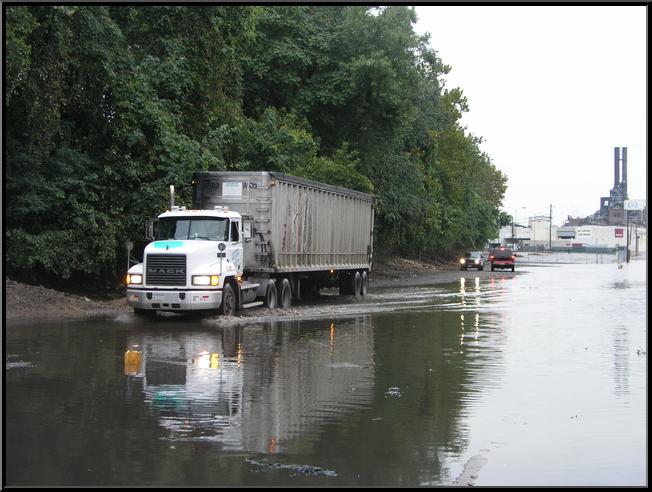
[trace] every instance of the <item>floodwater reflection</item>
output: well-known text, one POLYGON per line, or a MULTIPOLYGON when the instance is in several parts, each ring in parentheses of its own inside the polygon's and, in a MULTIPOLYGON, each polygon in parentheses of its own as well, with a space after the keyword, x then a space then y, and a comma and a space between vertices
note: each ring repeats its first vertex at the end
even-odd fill
POLYGON ((125 355, 125 370, 132 386, 138 380, 142 385, 142 397, 155 412, 160 425, 167 430, 166 441, 207 441, 220 444, 224 450, 276 453, 290 449, 292 440, 318 433, 320 422, 371 402, 373 386, 373 341, 369 317, 344 323, 341 329, 331 321, 328 329, 319 330, 301 323, 270 323, 261 330, 241 327, 227 327, 214 334, 199 332, 178 335, 146 333, 128 337, 125 355), (140 353, 140 371, 132 371, 133 353, 140 353))

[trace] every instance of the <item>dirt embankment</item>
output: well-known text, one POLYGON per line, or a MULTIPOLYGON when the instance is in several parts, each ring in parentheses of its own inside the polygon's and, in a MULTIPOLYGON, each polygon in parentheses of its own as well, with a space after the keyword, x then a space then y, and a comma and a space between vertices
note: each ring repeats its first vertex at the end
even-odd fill
MULTIPOLYGON (((110 300, 100 300, 78 295, 71 294, 39 286, 28 285, 5 278, 5 321, 14 322, 41 320, 56 320, 79 319, 95 317, 112 317, 130 311, 124 296, 110 300)), ((414 285, 454 281, 460 274, 455 263, 429 262, 400 258, 390 258, 376 264, 373 270, 370 283, 372 288, 414 285)))
POLYGON ((75 295, 43 287, 24 284, 5 278, 5 321, 53 320, 58 319, 74 319, 109 316, 127 311, 128 307, 125 298, 110 300, 92 300, 84 296, 75 295))

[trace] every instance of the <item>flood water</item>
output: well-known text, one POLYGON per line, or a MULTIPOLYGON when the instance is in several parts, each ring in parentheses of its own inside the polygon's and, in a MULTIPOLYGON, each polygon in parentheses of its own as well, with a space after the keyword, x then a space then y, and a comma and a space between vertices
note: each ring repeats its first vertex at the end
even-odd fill
POLYGON ((144 322, 127 315, 115 320, 10 326, 5 329, 5 484, 10 485, 326 485, 646 485, 647 300, 646 261, 634 261, 619 269, 616 264, 533 266, 482 276, 462 272, 455 283, 402 289, 377 289, 359 305, 378 308, 366 314, 230 325, 208 320, 169 318, 144 322))

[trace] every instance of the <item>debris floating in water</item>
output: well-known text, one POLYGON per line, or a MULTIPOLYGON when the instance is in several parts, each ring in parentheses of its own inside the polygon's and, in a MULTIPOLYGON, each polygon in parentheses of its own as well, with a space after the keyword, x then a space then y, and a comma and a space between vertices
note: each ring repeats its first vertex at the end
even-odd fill
POLYGON ((255 465, 271 469, 286 469, 302 473, 309 476, 321 475, 329 477, 338 477, 337 473, 333 471, 309 465, 281 464, 283 463, 271 463, 261 462, 247 458, 245 458, 245 462, 255 465))
POLYGON ((387 398, 388 396, 393 397, 398 397, 400 398, 402 396, 399 387, 390 387, 385 393, 385 397, 387 398))

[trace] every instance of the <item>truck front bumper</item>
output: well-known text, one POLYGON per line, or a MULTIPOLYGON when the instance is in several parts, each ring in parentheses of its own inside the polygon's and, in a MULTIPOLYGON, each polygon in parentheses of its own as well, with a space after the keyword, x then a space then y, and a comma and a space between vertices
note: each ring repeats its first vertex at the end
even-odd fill
POLYGON ((137 309, 150 310, 181 311, 218 309, 221 305, 222 299, 222 290, 207 290, 203 291, 193 290, 186 291, 180 290, 138 289, 127 289, 127 302, 129 306, 137 309))

